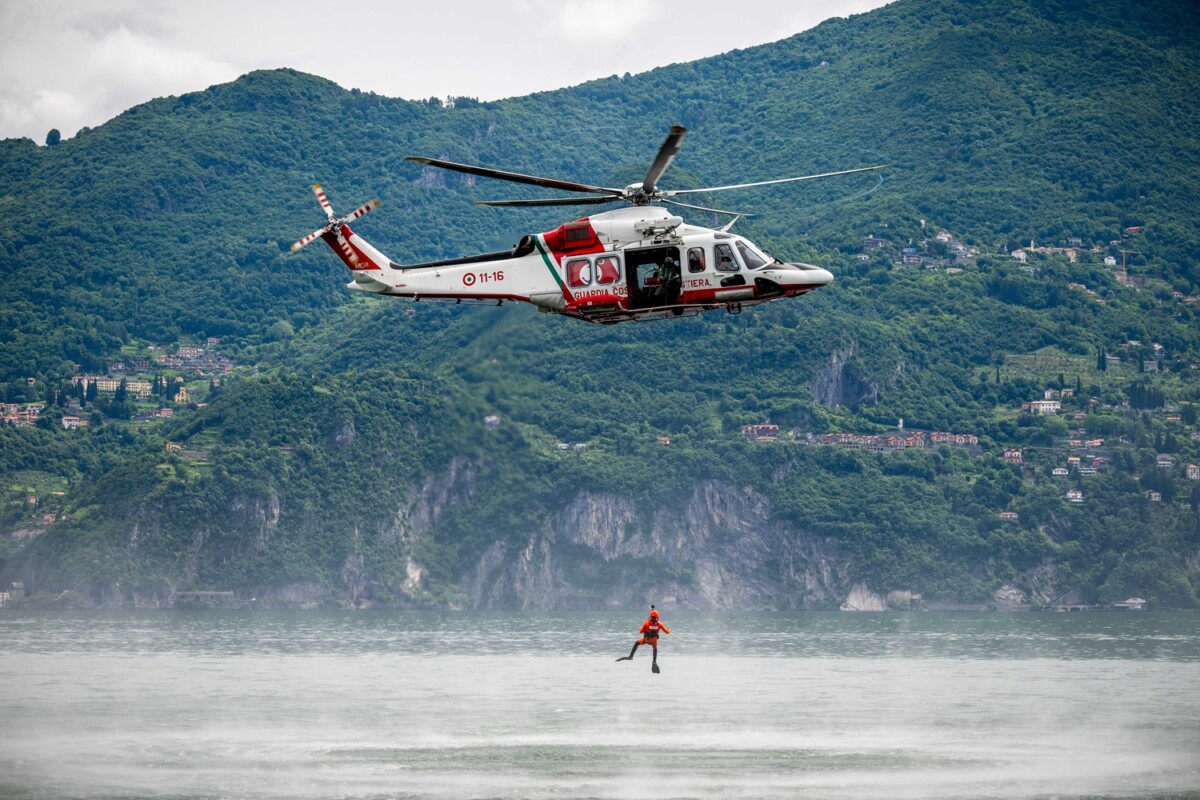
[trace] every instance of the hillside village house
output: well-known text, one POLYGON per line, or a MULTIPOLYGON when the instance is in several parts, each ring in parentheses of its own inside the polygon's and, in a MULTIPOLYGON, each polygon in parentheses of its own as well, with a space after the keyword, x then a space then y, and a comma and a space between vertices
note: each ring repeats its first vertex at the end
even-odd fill
POLYGON ((810 433, 806 440, 809 444, 830 445, 853 450, 865 450, 875 452, 882 452, 914 448, 923 448, 927 446, 925 432, 915 431, 907 434, 867 434, 833 433, 816 436, 810 433))
POLYGON ((978 437, 970 434, 957 434, 946 432, 930 432, 929 437, 930 441, 934 443, 942 443, 962 445, 978 445, 978 437))
POLYGON ((1162 498, 1160 492, 1152 490, 1148 490, 1145 494, 1146 497, 1149 502, 1161 502, 1162 498))
POLYGON ((23 406, 17 403, 5 403, 0 405, 0 411, 3 415, 3 423, 18 427, 30 427, 35 425, 44 407, 44 403, 31 403, 23 406))
POLYGON ((1003 460, 1005 463, 1016 464, 1023 464, 1023 452, 1019 449, 1005 449, 1003 456, 1003 460))
POLYGON ((94 383, 98 392, 115 393, 119 388, 121 381, 125 381, 126 389, 128 393, 140 398, 148 397, 151 393, 152 387, 150 381, 108 376, 86 376, 82 379, 86 388, 90 383, 94 383))
POLYGON ((774 424, 764 423, 762 424, 752 424, 742 425, 740 429, 740 433, 747 438, 759 440, 774 440, 778 438, 779 426, 774 424))
POLYGON ((1167 454, 1159 454, 1156 458, 1156 467, 1162 469, 1171 469, 1174 465, 1173 458, 1167 454))
POLYGON ((1084 497, 1081 490, 1073 488, 1067 491, 1066 496, 1066 500, 1071 503, 1080 504, 1084 502, 1084 497))
POLYGON ((1191 480, 1200 480, 1200 465, 1190 464, 1186 468, 1186 477, 1191 480))
POLYGON ((1029 412, 1036 415, 1057 415, 1061 407, 1061 402, 1057 400, 1036 400, 1029 403, 1029 412))

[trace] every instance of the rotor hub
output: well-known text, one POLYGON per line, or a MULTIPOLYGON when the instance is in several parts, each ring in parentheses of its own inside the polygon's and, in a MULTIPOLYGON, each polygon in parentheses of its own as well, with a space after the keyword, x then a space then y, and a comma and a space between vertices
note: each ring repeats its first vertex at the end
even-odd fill
POLYGON ((659 193, 645 191, 644 183, 639 182, 625 186, 623 199, 631 203, 636 206, 648 205, 660 197, 659 193))

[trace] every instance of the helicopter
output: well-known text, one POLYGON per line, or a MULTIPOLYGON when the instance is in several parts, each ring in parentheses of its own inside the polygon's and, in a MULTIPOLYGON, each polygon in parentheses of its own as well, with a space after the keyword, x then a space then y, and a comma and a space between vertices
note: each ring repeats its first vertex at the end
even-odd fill
POLYGON ((498 207, 527 207, 605 204, 624 201, 628 206, 576 219, 547 232, 525 235, 509 250, 407 265, 395 263, 350 229, 349 224, 380 205, 378 199, 365 203, 344 217, 337 216, 320 184, 311 188, 329 221, 291 246, 294 252, 319 238, 326 242, 353 274, 348 289, 373 294, 421 300, 502 304, 506 301, 530 303, 541 311, 601 324, 685 316, 722 308, 737 314, 745 307, 804 294, 831 283, 832 273, 815 265, 780 261, 744 237, 729 232, 742 213, 694 205, 674 199, 683 195, 748 188, 874 171, 887 164, 826 173, 699 189, 664 190, 657 184, 679 151, 687 129, 673 125, 642 181, 617 189, 409 155, 405 160, 430 167, 568 192, 577 195, 525 200, 483 200, 475 204, 498 207), (689 224, 665 205, 732 216, 733 220, 717 229, 689 224))

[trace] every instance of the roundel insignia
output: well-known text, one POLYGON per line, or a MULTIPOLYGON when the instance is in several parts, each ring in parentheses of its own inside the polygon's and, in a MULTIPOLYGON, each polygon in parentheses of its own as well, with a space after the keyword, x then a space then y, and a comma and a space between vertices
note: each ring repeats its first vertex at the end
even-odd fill
POLYGON ((464 274, 463 281, 464 285, 471 286, 475 283, 476 279, 475 275, 471 273, 464 274))

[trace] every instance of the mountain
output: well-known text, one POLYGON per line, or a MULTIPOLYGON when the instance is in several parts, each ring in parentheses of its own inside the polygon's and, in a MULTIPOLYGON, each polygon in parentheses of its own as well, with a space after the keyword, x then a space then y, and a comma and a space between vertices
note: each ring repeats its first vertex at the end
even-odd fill
POLYGON ((199 93, 153 101, 50 148, 21 139, 1 142, 0 372, 9 404, 51 401, 36 427, 0 429, 6 490, 0 533, 49 527, 30 541, 0 543, 0 575, 63 603, 164 605, 186 590, 227 590, 258 603, 472 607, 611 607, 659 600, 698 607, 837 607, 920 596, 926 605, 1109 602, 1138 594, 1161 606, 1195 606, 1200 575, 1200 493, 1186 466, 1199 463, 1198 185, 1200 18, 1188 2, 900 2, 766 46, 506 101, 407 102, 361 92, 289 70, 258 72, 199 93), (468 308, 351 298, 335 260, 315 247, 293 256, 287 246, 321 221, 307 185, 319 180, 344 210, 377 194, 384 205, 355 228, 399 262, 492 250, 564 221, 562 212, 476 208, 471 201, 538 192, 419 169, 402 158, 417 154, 614 186, 637 178, 672 122, 691 131, 664 187, 720 185, 890 162, 884 173, 728 195, 757 215, 736 228, 778 255, 830 266, 836 283, 802 300, 666 323, 597 328, 515 307, 468 308), (148 374, 171 419, 137 419, 150 405, 102 395, 84 408, 87 430, 64 431, 73 378, 117 364, 148 374), (216 350, 237 368, 220 380, 198 377, 180 355, 187 346, 216 350), (962 440, 900 450, 873 436, 897 435, 903 430, 954 433, 962 440), (165 403, 163 378, 182 378, 203 403, 165 403), (1062 404, 1055 415, 1020 410, 1050 390, 1062 404), (779 425, 780 442, 748 439, 742 425, 779 425))

